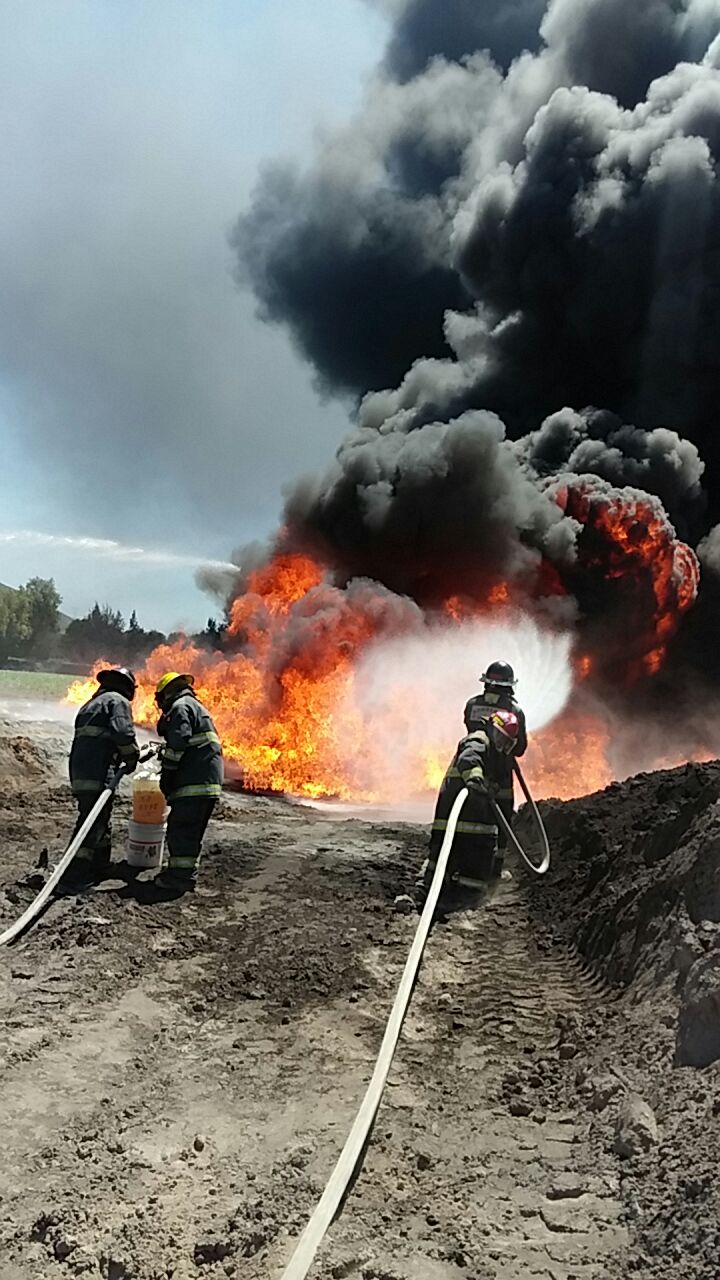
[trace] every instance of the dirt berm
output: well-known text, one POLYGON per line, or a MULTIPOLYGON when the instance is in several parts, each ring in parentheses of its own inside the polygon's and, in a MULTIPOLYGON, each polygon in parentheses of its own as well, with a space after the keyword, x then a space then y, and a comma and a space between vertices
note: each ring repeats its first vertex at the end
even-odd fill
MULTIPOLYGON (((374 1062, 417 918, 393 912, 395 894, 410 889, 424 850, 423 828, 344 820, 279 800, 227 795, 211 828, 202 891, 189 901, 145 907, 117 880, 81 900, 58 900, 21 944, 0 953, 0 1280, 204 1280, 277 1280, 336 1160, 374 1062)), ((720 987, 720 766, 699 766, 639 779, 586 800, 545 806, 556 863, 546 884, 531 884, 519 867, 481 908, 450 917, 435 927, 363 1170, 311 1273, 322 1280, 619 1280, 623 1277, 717 1280, 720 1273, 718 994, 720 987)), ((0 929, 17 916, 36 891, 26 879, 43 847, 59 853, 73 818, 69 796, 41 751, 4 742, 0 751, 19 787, 0 790, 0 929)), ((122 855, 127 799, 116 814, 117 857, 122 855)))

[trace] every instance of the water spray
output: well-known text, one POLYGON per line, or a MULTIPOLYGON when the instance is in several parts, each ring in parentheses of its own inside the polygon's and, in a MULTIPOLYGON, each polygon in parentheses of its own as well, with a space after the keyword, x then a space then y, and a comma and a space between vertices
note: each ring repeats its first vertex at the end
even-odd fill
POLYGON ((108 539, 59 535, 30 530, 0 532, 0 545, 19 545, 88 553, 97 557, 124 563, 152 566, 171 566, 213 569, 236 573, 240 571, 239 566, 231 562, 166 551, 149 549, 124 544, 108 539))

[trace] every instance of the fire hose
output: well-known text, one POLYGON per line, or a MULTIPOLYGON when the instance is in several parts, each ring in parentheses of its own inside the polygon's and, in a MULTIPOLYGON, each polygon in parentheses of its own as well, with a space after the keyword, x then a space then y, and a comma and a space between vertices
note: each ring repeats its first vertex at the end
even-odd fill
MULTIPOLYGON (((348 1137, 324 1191, 280 1280, 305 1280, 321 1243, 335 1217, 366 1144, 380 1104, 410 1001, 445 876, 459 818, 469 791, 463 787, 453 803, 431 884, 390 1014, 372 1076, 348 1137)), ((0 946, 10 943, 24 931, 38 916, 96 820, 114 793, 127 770, 124 765, 115 774, 80 827, 45 885, 21 917, 0 936, 0 946)), ((541 836, 544 857, 540 866, 536 866, 526 854, 502 812, 492 799, 492 804, 512 843, 530 869, 540 876, 549 869, 550 854, 547 836, 537 808, 518 765, 514 761, 514 767, 541 836)))
POLYGON ((496 803, 492 801, 496 814, 504 829, 512 845, 532 872, 539 876, 545 875, 550 867, 551 857, 548 837, 540 814, 517 761, 513 760, 513 770, 518 779, 527 802, 530 808, 540 840, 543 855, 540 864, 536 865, 528 855, 518 840, 510 824, 502 811, 496 803))
MULTIPOLYGON (((380 1104, 412 994, 443 883, 459 817, 469 792, 463 787, 453 804, 430 888, 390 1014, 372 1076, 350 1132, 333 1171, 310 1219, 280 1280, 305 1280, 324 1237, 335 1218, 361 1157, 380 1104)), ((529 805, 540 837, 543 855, 541 863, 537 866, 526 853, 499 807, 490 796, 491 803, 512 844, 531 871, 540 876, 548 871, 550 864, 549 842, 541 817, 518 764, 514 760, 513 767, 529 805)))
MULTIPOLYGON (((0 946, 11 943, 36 919, 50 898, 57 885, 100 814, 117 789, 118 785, 127 772, 124 763, 113 775, 108 785, 101 793, 92 809, 73 837, 65 852, 45 884, 36 897, 19 919, 0 935, 0 946)), ((140 756, 140 762, 145 762, 155 753, 153 749, 140 756)))
POLYGON ((438 857, 434 875, 387 1024, 372 1076, 348 1137, 324 1191, 280 1280, 305 1280, 322 1240, 333 1221, 361 1156, 380 1104, 425 947, 443 882, 459 816, 469 792, 464 787, 455 801, 448 819, 446 832, 438 857))

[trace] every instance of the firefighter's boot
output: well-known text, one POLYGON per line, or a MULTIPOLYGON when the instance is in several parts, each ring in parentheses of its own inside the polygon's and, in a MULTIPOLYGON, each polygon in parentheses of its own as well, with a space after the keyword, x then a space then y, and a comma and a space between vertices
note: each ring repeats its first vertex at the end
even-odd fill
POLYGON ((161 902, 175 900, 187 894, 194 894, 196 887, 196 877, 192 874, 183 874, 171 869, 165 869, 158 874, 154 880, 137 884, 138 896, 142 897, 143 902, 161 902))
POLYGON ((55 888, 55 894, 59 896, 72 896, 82 894, 94 888, 97 883, 91 859, 76 856, 64 872, 55 888))
POLYGON ((111 857, 110 847, 95 850, 90 863, 90 872, 92 876, 93 883, 98 884, 110 877, 111 857))

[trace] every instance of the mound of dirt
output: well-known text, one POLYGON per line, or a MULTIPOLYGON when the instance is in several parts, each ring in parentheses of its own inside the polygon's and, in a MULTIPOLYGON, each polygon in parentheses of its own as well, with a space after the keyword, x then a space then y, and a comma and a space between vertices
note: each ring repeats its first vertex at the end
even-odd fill
POLYGON ((47 781, 53 772, 52 766, 45 751, 28 737, 20 736, 2 736, 0 740, 0 790, 4 793, 21 791, 38 785, 47 781))
MULTIPOLYGON (((636 1238, 624 1274, 649 1278, 676 1276, 717 1278, 720 1273, 720 1190, 715 1174, 720 1156, 720 764, 715 762, 640 776, 573 803, 545 802, 541 808, 554 852, 554 866, 546 882, 534 889, 530 903, 537 927, 550 931, 554 942, 566 945, 616 998, 601 1037, 593 1043, 578 1044, 578 1081, 598 1115, 593 1124, 597 1141, 622 1155, 623 1193, 636 1238), (657 1136, 635 1146, 626 1141, 628 1098, 636 1095, 653 1120, 645 1129, 657 1136)), ((532 839, 529 815, 523 812, 518 823, 527 840, 532 839)))
MULTIPOLYGON (((369 1079, 417 920, 392 910, 396 894, 410 891, 426 850, 427 830, 346 819, 270 797, 225 795, 209 831, 199 890, 192 898, 150 905, 119 874, 83 897, 57 899, 0 965, 0 1247, 2 1280, 192 1280, 277 1280, 330 1174, 369 1079)), ((364 1164, 316 1262, 312 1279, 408 1280, 719 1280, 720 1047, 717 1030, 720 1005, 720 764, 644 776, 579 801, 543 805, 555 859, 546 881, 529 880, 517 865, 477 909, 451 914, 433 929, 364 1164)), ((65 846, 76 814, 67 783, 56 774, 44 735, 35 746, 0 727, 0 929, 17 917, 36 893, 30 875, 43 852, 53 861, 65 846)), ((125 783, 114 816, 114 859, 123 859, 131 796, 125 783)))

